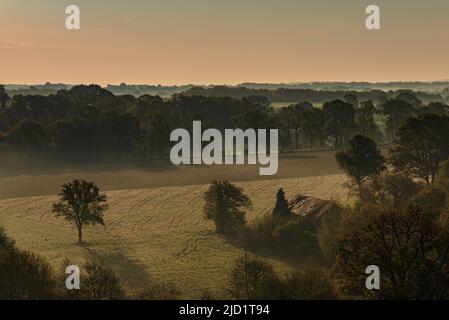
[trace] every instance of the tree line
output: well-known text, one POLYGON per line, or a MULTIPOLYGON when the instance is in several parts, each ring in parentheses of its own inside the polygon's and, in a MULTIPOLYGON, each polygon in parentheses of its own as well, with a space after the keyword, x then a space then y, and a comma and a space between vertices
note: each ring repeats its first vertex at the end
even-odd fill
POLYGON ((343 100, 345 95, 348 93, 356 96, 358 100, 363 101, 371 100, 376 103, 383 102, 405 93, 414 93, 419 99, 428 103, 434 101, 443 102, 447 102, 447 87, 443 86, 436 89, 418 85, 414 86, 417 83, 412 83, 407 87, 415 89, 403 89, 404 85, 398 84, 392 84, 391 87, 387 84, 377 86, 370 84, 358 86, 352 83, 315 83, 302 85, 290 85, 286 84, 280 85, 272 85, 248 84, 248 83, 236 87, 222 86, 200 87, 192 87, 184 92, 185 95, 198 95, 210 97, 219 97, 226 96, 238 99, 246 97, 255 96, 263 97, 275 102, 309 101, 313 103, 321 103, 332 100, 343 100))
POLYGON ((269 99, 262 96, 250 96, 239 99, 228 97, 209 97, 193 95, 174 95, 168 99, 146 95, 136 97, 129 95, 116 95, 96 85, 81 85, 46 96, 34 95, 16 95, 9 97, 4 87, 0 85, 0 155, 14 155, 29 156, 30 162, 40 156, 63 161, 116 161, 166 159, 171 145, 169 137, 171 130, 178 128, 191 129, 193 120, 201 120, 205 129, 213 127, 223 131, 227 128, 279 129, 281 152, 294 149, 341 148, 356 134, 367 136, 377 142, 391 143, 396 137, 396 133, 401 125, 410 118, 429 113, 441 115, 448 114, 449 106, 439 102, 425 104, 412 93, 404 92, 392 98, 376 104, 371 100, 360 100, 355 94, 345 92, 342 99, 326 101, 320 109, 309 102, 302 102, 277 109, 273 108, 269 99))

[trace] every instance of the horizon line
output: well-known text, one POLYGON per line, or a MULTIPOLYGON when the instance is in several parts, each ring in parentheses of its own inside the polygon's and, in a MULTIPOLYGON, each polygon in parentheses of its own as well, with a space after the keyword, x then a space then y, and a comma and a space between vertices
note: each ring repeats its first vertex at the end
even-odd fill
POLYGON ((247 84, 258 85, 293 85, 316 84, 330 84, 334 83, 353 84, 360 84, 364 83, 369 84, 381 84, 404 83, 429 83, 427 84, 442 82, 449 82, 449 77, 448 79, 434 80, 405 80, 383 81, 370 81, 356 80, 352 81, 330 80, 303 81, 293 82, 254 82, 248 81, 236 83, 211 83, 207 84, 193 83, 132 83, 125 82, 115 83, 106 83, 106 84, 91 82, 74 83, 56 82, 52 82, 48 81, 39 83, 0 83, 1 85, 10 86, 34 86, 57 85, 75 86, 82 85, 98 85, 102 87, 113 86, 119 86, 123 84, 127 86, 160 86, 164 87, 175 86, 179 87, 186 86, 197 86, 201 87, 222 86, 235 87, 247 84))

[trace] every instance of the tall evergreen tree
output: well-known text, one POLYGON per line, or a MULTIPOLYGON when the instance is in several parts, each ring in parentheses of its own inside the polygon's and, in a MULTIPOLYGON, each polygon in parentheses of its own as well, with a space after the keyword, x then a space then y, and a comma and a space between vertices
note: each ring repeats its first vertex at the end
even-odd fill
POLYGON ((276 198, 276 204, 274 209, 273 210, 272 215, 278 217, 285 218, 287 218, 291 217, 292 213, 289 206, 288 202, 285 197, 285 193, 282 188, 280 188, 277 193, 276 198))

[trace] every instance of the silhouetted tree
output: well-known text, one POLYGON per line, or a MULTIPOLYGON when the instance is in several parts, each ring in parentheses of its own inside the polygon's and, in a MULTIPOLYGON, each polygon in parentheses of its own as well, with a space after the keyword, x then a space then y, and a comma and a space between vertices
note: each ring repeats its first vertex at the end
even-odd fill
POLYGON ((204 195, 205 203, 203 210, 207 217, 215 222, 217 233, 231 233, 236 231, 245 224, 245 213, 242 209, 249 208, 252 206, 251 202, 247 196, 243 194, 243 189, 235 186, 226 181, 214 181, 207 191, 204 195))
POLYGON ((385 158, 382 156, 375 143, 370 139, 360 135, 356 135, 349 141, 349 145, 347 149, 336 154, 336 158, 339 165, 355 183, 359 186, 363 183, 364 179, 370 175, 379 173, 385 169, 385 158))
POLYGON ((285 193, 281 187, 277 192, 276 197, 276 203, 272 213, 273 216, 285 219, 288 219, 292 214, 288 202, 285 197, 285 193))
POLYGON ((409 103, 403 100, 394 99, 390 99, 382 105, 382 111, 386 118, 386 129, 392 141, 396 138, 396 131, 411 117, 415 114, 415 110, 413 106, 409 103))
POLYGON ((244 256, 236 260, 235 264, 231 273, 231 277, 230 281, 231 287, 231 294, 236 299, 265 299, 274 298, 276 294, 273 290, 273 288, 279 287, 278 278, 272 266, 265 262, 256 258, 249 257, 246 252, 244 256))
POLYGON ((293 130, 294 144, 295 148, 299 148, 299 140, 302 129, 302 115, 303 109, 298 105, 292 105, 290 106, 281 108, 279 111, 281 117, 286 126, 291 130, 293 130))
POLYGON ((428 183, 433 183, 437 173, 440 163, 449 157, 449 145, 447 139, 449 136, 449 117, 432 114, 427 114, 414 118, 410 119, 397 131, 398 139, 396 145, 391 151, 391 161, 395 168, 411 176, 422 179, 428 183))
MULTIPOLYGON (((310 102, 305 101, 296 104, 281 108, 279 111, 280 116, 284 125, 291 130, 293 130, 294 142, 294 146, 299 149, 300 143, 300 136, 304 129, 306 122, 305 124, 304 114, 307 112, 312 112, 314 108, 310 102)), ((312 120, 309 116, 308 120, 312 120)))
POLYGON ((346 139, 351 136, 352 133, 355 132, 356 128, 355 120, 354 119, 355 113, 354 109, 352 105, 340 100, 332 100, 334 101, 326 102, 323 106, 323 110, 325 122, 324 121, 325 131, 327 134, 333 141, 335 147, 338 148, 342 147, 345 143, 346 139))
POLYGON ((157 152, 159 159, 162 159, 165 150, 169 147, 170 139, 170 127, 167 121, 162 114, 158 113, 152 115, 150 119, 150 127, 148 135, 150 150, 151 158, 153 157, 153 153, 157 152))
POLYGON ((347 298, 410 299, 449 299, 449 228, 440 218, 440 212, 430 209, 422 209, 416 206, 411 206, 405 209, 390 209, 380 212, 374 211, 365 223, 361 223, 343 232, 338 238, 338 245, 335 269, 335 277, 340 293, 347 298), (366 290, 364 284, 367 277, 364 270, 370 265, 375 265, 380 268, 381 276, 381 290, 366 290))
POLYGON ((0 85, 0 108, 2 108, 2 109, 6 107, 6 103, 9 99, 9 97, 8 93, 7 93, 4 85, 0 85))
POLYGON ((60 194, 60 200, 56 203, 53 204, 52 210, 56 217, 64 217, 66 220, 74 223, 78 231, 78 243, 82 243, 82 230, 84 226, 89 225, 104 224, 103 216, 104 212, 108 207, 106 197, 104 194, 100 194, 99 188, 92 182, 73 180, 73 181, 62 186, 62 190, 60 194))
POLYGON ((68 92, 71 97, 74 104, 80 108, 90 105, 98 104, 101 99, 104 99, 114 97, 112 93, 107 90, 102 88, 98 85, 91 84, 93 85, 78 85, 71 88, 68 92))
POLYGON ((372 140, 377 141, 381 139, 381 133, 379 129, 374 120, 375 108, 373 103, 370 99, 369 101, 365 101, 359 104, 361 105, 356 109, 355 120, 360 133, 362 135, 372 139, 372 140))
POLYGON ((324 131, 323 133, 324 122, 324 118, 323 111, 317 108, 313 108, 308 110, 304 110, 302 114, 302 130, 304 135, 309 141, 310 150, 313 150, 314 145, 314 141, 318 140, 322 142, 324 131))
POLYGON ((88 262, 83 266, 84 274, 82 280, 82 284, 81 295, 82 299, 91 300, 121 300, 125 298, 125 293, 116 274, 111 270, 107 269, 102 263, 88 262))

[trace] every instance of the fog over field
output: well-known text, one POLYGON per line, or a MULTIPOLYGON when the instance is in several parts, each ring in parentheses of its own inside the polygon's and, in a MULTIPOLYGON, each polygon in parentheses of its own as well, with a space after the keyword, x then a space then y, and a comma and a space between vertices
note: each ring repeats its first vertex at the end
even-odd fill
POLYGON ((57 194, 60 190, 61 185, 75 178, 95 181, 105 191, 115 190, 201 184, 206 184, 214 180, 244 181, 249 180, 258 180, 330 175, 341 173, 335 160, 334 151, 323 151, 319 152, 296 153, 279 155, 279 170, 275 177, 264 177, 259 175, 259 165, 253 165, 223 166, 219 165, 211 166, 175 166, 166 161, 150 163, 133 163, 93 165, 89 164, 83 165, 51 166, 52 165, 16 170, 0 170, 0 198, 7 198, 57 194))

